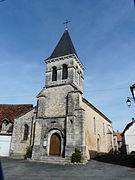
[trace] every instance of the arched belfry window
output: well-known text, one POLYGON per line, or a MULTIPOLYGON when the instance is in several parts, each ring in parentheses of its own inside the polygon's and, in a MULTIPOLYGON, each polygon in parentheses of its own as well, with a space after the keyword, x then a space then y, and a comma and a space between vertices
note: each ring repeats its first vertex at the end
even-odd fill
POLYGON ((29 127, 26 123, 24 126, 24 135, 23 140, 27 140, 28 139, 29 127))
POLYGON ((63 65, 62 74, 62 79, 67 79, 68 77, 68 68, 66 64, 63 65))
POLYGON ((57 81, 57 67, 55 66, 53 66, 52 71, 52 81, 57 81))

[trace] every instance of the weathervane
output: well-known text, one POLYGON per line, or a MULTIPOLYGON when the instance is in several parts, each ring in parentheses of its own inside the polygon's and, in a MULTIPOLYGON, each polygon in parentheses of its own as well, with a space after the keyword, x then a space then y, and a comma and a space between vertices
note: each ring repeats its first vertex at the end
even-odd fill
POLYGON ((66 30, 68 30, 68 23, 70 23, 70 21, 66 19, 66 21, 62 24, 65 24, 66 30))

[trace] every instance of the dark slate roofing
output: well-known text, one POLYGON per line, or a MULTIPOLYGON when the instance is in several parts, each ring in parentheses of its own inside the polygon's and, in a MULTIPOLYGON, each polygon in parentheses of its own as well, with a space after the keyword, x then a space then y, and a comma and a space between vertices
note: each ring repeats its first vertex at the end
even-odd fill
POLYGON ((53 52, 49 58, 47 58, 47 60, 49 59, 56 58, 62 56, 71 54, 75 54, 77 55, 76 51, 73 44, 69 34, 67 29, 66 31, 65 29, 65 31, 62 36, 56 47, 53 52))

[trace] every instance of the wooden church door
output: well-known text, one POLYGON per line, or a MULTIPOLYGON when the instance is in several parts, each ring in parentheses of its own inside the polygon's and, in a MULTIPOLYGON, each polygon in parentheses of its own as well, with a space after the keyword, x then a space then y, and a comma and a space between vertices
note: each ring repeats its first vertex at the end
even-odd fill
POLYGON ((60 156, 61 152, 61 140, 60 136, 56 133, 52 135, 50 141, 50 153, 48 154, 56 156, 60 156))

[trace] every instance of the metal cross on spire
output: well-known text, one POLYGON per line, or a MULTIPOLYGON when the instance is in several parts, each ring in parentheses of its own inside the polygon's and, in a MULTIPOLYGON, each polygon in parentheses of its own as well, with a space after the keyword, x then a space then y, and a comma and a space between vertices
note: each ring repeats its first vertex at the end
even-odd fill
POLYGON ((68 23, 70 23, 70 21, 66 19, 66 21, 62 24, 65 24, 66 30, 68 30, 68 23))

